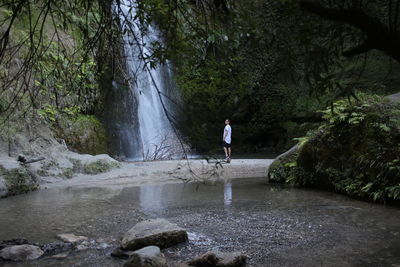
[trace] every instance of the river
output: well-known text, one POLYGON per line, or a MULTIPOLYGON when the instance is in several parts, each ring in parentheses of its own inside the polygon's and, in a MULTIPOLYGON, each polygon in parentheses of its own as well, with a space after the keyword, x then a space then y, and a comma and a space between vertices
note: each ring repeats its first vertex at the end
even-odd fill
POLYGON ((21 263, 7 263, 3 266, 122 266, 125 260, 115 259, 108 255, 118 244, 118 239, 137 222, 147 218, 165 218, 187 229, 189 233, 190 242, 163 251, 169 260, 182 261, 212 249, 227 251, 240 250, 249 257, 249 266, 396 266, 400 264, 400 209, 359 201, 337 194, 320 191, 296 189, 287 186, 266 184, 265 179, 238 179, 231 182, 211 184, 182 183, 158 185, 147 185, 131 187, 92 187, 79 188, 73 187, 44 189, 27 194, 0 200, 0 240, 22 237, 41 244, 56 241, 56 233, 73 233, 89 237, 94 245, 89 249, 71 253, 66 259, 41 259, 37 261, 21 263))

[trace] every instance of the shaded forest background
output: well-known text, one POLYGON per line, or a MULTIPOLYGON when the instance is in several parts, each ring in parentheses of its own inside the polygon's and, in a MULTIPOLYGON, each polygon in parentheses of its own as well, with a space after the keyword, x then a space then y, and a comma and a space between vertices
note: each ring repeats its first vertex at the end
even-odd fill
MULTIPOLYGON (((356 99, 358 91, 370 94, 387 95, 398 91, 400 82, 397 50, 399 1, 301 1, 293 0, 279 1, 257 0, 252 1, 206 0, 148 0, 137 3, 137 20, 145 33, 147 24, 157 25, 164 34, 165 43, 150 43, 153 52, 146 59, 152 67, 168 60, 173 63, 176 82, 181 92, 180 116, 174 121, 197 151, 212 153, 219 149, 224 118, 231 118, 234 133, 233 141, 236 152, 280 152, 290 147, 310 129, 316 129, 323 121, 321 112, 338 99, 356 99)), ((2 139, 12 138, 15 133, 26 130, 26 124, 20 122, 23 117, 29 126, 39 121, 48 124, 59 139, 63 139, 73 150, 95 154, 108 152, 108 137, 104 121, 104 105, 109 89, 103 79, 129 79, 123 75, 123 56, 121 52, 121 28, 110 0, 86 1, 82 0, 56 1, 2 0, 0 7, 0 87, 0 106, 2 139)))

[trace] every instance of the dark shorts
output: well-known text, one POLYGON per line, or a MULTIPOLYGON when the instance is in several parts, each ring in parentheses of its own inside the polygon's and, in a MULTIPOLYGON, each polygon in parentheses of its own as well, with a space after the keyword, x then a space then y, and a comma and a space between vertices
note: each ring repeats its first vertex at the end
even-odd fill
POLYGON ((224 141, 223 142, 223 147, 228 148, 232 147, 231 146, 231 144, 229 144, 224 141))

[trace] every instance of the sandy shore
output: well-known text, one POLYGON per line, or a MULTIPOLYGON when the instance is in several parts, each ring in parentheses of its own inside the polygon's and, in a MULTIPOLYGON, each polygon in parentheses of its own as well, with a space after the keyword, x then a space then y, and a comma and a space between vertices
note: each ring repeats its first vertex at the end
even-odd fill
POLYGON ((215 181, 221 179, 252 178, 261 177, 266 177, 268 168, 273 159, 233 159, 230 164, 224 163, 220 164, 216 162, 208 162, 204 160, 195 159, 197 160, 179 160, 161 161, 121 163, 121 167, 113 170, 109 172, 95 175, 79 174, 70 179, 41 184, 41 188, 68 187, 119 186, 148 184, 186 182, 205 181, 215 181))

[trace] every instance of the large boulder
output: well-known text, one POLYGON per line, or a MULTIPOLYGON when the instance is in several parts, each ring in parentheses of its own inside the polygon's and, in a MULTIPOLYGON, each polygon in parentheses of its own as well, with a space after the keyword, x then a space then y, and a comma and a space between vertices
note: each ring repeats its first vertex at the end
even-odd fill
POLYGON ((14 239, 4 240, 0 242, 0 251, 4 248, 6 247, 18 245, 23 245, 27 244, 32 245, 38 245, 36 244, 31 244, 27 239, 21 238, 16 238, 14 239))
POLYGON ((268 170, 268 182, 275 183, 285 183, 288 178, 290 175, 290 167, 286 165, 295 162, 299 152, 299 145, 297 144, 284 153, 276 157, 269 167, 268 170))
POLYGON ((6 157, 2 157, 0 160, 0 197, 6 197, 11 195, 15 195, 25 193, 34 190, 38 188, 38 183, 36 178, 30 170, 25 166, 21 165, 17 160, 10 158, 6 157))
POLYGON ((400 102, 400 92, 398 93, 387 96, 388 99, 393 102, 396 103, 400 102))
POLYGON ((143 248, 139 250, 134 251, 127 261, 124 265, 124 267, 166 267, 168 266, 166 262, 166 260, 164 256, 161 252, 159 247, 155 246, 149 246, 143 248))
POLYGON ((206 267, 241 267, 246 265, 246 256, 239 252, 226 252, 214 251, 210 251, 188 262, 189 266, 206 267))
POLYGON ((326 121, 316 130, 307 134, 298 150, 297 157, 294 162, 287 163, 285 167, 290 167, 290 172, 285 181, 297 186, 318 188, 343 193, 352 197, 361 198, 384 203, 400 201, 400 169, 399 165, 400 159, 400 103, 395 103, 393 95, 391 101, 374 96, 365 96, 361 95, 360 100, 352 103, 346 100, 341 100, 333 104, 333 107, 324 111, 326 121))
MULTIPOLYGON (((23 238, 16 238, 14 239, 4 240, 0 242, 0 250, 1 250, 6 247, 10 246, 19 245, 30 244, 28 240, 23 238)), ((37 244, 33 244, 31 245, 35 245, 37 244)))
POLYGON ((123 236, 121 245, 122 249, 127 250, 136 250, 144 247, 153 245, 162 248, 166 248, 184 242, 188 241, 188 236, 186 230, 164 219, 153 219, 143 221, 137 224, 126 233, 123 236))
POLYGON ((39 258, 45 253, 37 246, 25 244, 23 245, 19 245, 9 246, 5 248, 3 248, 0 252, 0 258, 4 260, 15 261, 20 261, 33 260, 39 258))

